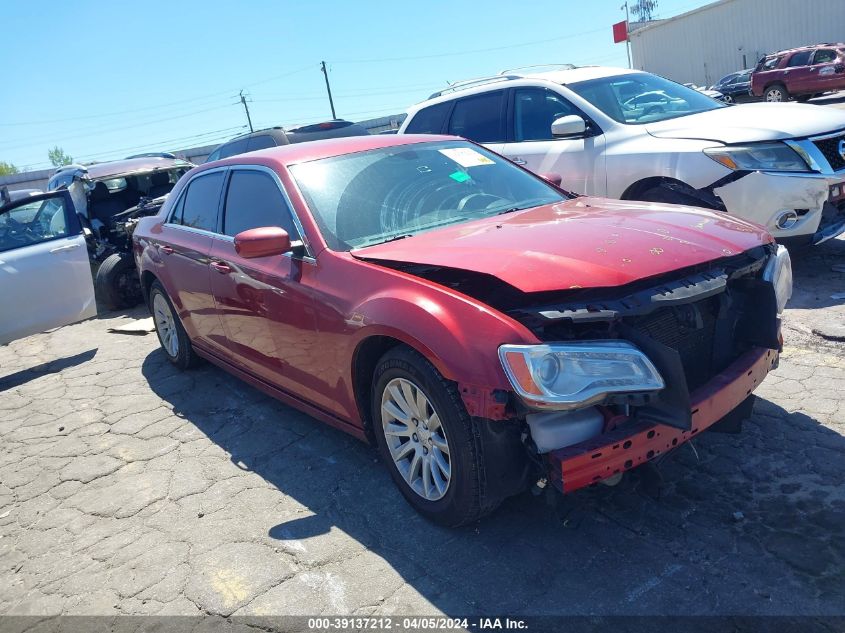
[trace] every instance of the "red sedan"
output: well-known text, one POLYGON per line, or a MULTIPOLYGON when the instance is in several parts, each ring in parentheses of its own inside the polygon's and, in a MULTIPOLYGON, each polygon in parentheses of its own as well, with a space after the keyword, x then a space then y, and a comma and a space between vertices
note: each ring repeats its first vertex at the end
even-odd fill
POLYGON ((503 499, 535 484, 552 483, 565 493, 599 481, 614 483, 623 472, 666 452, 720 420, 748 415, 751 392, 777 361, 781 342, 778 316, 792 291, 789 256, 759 227, 720 213, 684 207, 573 196, 480 146, 457 138, 434 136, 375 136, 321 141, 249 153, 197 167, 180 180, 158 216, 141 219, 134 233, 134 250, 143 287, 165 354, 183 369, 201 357, 323 421, 377 445, 404 497, 424 515, 443 524, 460 525, 493 510, 503 499))

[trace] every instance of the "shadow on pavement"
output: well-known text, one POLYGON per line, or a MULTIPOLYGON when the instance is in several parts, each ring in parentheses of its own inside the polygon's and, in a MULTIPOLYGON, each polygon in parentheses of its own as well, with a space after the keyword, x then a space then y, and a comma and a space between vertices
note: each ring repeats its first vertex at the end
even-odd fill
POLYGON ((250 521, 267 522, 256 536, 320 547, 338 547, 340 530, 386 561, 417 592, 446 614, 500 613, 525 614, 841 614, 845 583, 845 505, 839 492, 845 483, 845 438, 804 414, 790 413, 765 400, 758 400, 754 415, 739 435, 706 434, 696 440, 695 450, 684 444, 658 466, 663 483, 657 489, 649 473, 632 472, 615 488, 597 486, 549 503, 527 493, 508 500, 495 514, 477 524, 455 530, 433 526, 414 512, 399 494, 373 449, 269 398, 211 365, 186 373, 178 372, 158 349, 146 357, 142 370, 154 391, 223 450, 240 469, 257 474, 288 497, 308 511, 255 509, 250 521))
POLYGON ((94 358, 98 348, 93 348, 84 352, 71 356, 47 362, 4 376, 0 376, 0 392, 18 387, 32 380, 40 377, 46 374, 58 373, 65 369, 82 364, 94 358))

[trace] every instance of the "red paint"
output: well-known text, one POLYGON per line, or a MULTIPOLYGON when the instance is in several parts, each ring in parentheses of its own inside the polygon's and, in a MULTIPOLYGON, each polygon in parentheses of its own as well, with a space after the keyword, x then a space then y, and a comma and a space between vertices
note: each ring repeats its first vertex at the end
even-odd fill
MULTIPOLYGON (((759 227, 715 213, 683 211, 667 206, 585 198, 446 228, 353 254, 329 251, 287 169, 291 164, 375 148, 444 140, 435 136, 361 136, 297 144, 251 153, 216 162, 212 166, 247 164, 264 165, 277 173, 303 226, 311 257, 238 251, 234 240, 167 225, 164 221, 189 178, 182 178, 157 216, 141 219, 134 234, 139 270, 160 280, 173 300, 179 316, 198 352, 266 392, 362 438, 362 419, 355 393, 357 356, 376 337, 394 338, 423 354, 443 376, 458 383, 465 404, 472 415, 496 419, 507 418, 502 394, 511 390, 497 354, 500 344, 530 344, 539 342, 527 328, 499 311, 445 286, 370 262, 360 257, 406 260, 460 267, 490 274, 527 291, 622 284, 739 252, 772 239, 759 227)), ((241 249, 250 240, 240 236, 241 249)), ((368 387, 369 375, 359 378, 368 387)))
POLYGON ((284 254, 291 250, 291 243, 289 235, 285 230, 278 227, 260 227, 244 231, 234 236, 234 246, 238 255, 248 259, 260 257, 265 257, 284 254))
POLYGON ((362 258, 438 265, 488 273, 525 292, 554 290, 576 286, 587 288, 620 285, 742 252, 771 239, 764 229, 711 211, 679 212, 676 207, 646 203, 579 197, 566 202, 465 223, 352 252, 362 258))
POLYGON ((568 493, 637 466, 675 448, 708 428, 735 408, 746 399, 777 362, 778 352, 771 350, 753 349, 738 359, 727 369, 702 388, 691 394, 693 410, 691 430, 687 431, 659 424, 638 423, 621 427, 588 441, 549 453, 548 458, 553 483, 563 492, 568 493))
POLYGON ((627 21, 623 21, 616 23, 612 25, 613 35, 613 39, 614 43, 619 43, 627 41, 628 37, 627 30, 627 21))

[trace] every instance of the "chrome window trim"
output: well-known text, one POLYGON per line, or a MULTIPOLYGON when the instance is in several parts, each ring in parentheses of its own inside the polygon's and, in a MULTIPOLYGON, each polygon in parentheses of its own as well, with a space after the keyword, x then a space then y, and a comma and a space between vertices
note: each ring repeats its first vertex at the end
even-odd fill
MULTIPOLYGON (((291 215, 292 220, 298 231, 300 238, 305 249, 305 254, 302 258, 308 259, 314 261, 315 257, 302 224, 289 195, 275 170, 263 165, 249 164, 236 164, 227 166, 231 171, 240 170, 256 171, 264 173, 270 176, 274 181, 281 193, 287 205, 291 215)), ((225 197, 224 197, 222 206, 224 213, 220 220, 225 220, 225 197)), ((221 234, 221 237, 227 237, 233 241, 233 237, 221 234)), ((226 194, 228 191, 228 183, 227 181, 226 194)), ((292 256, 291 252, 284 255, 292 256)))
MULTIPOLYGON (((224 172, 228 170, 229 166, 222 166, 208 169, 200 172, 191 177, 186 183, 173 203, 163 224, 167 226, 184 228, 185 229, 192 229, 196 232, 208 233, 213 235, 215 233, 193 227, 187 227, 184 225, 171 222, 173 216, 173 212, 184 198, 190 186, 195 180, 204 176, 218 172, 224 172)), ((218 213, 219 211, 220 200, 218 200, 218 213)))

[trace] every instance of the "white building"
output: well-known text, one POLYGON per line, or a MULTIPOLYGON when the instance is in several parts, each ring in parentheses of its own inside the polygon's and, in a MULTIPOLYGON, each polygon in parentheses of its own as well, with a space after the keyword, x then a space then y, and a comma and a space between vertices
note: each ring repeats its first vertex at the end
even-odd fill
POLYGON ((666 20, 656 20, 629 33, 633 66, 682 83, 692 82, 698 85, 711 85, 726 74, 746 68, 753 68, 763 54, 803 45, 845 41, 845 0, 721 0, 666 20))

